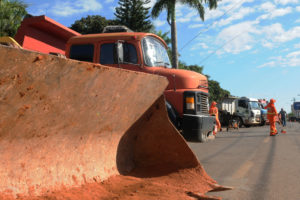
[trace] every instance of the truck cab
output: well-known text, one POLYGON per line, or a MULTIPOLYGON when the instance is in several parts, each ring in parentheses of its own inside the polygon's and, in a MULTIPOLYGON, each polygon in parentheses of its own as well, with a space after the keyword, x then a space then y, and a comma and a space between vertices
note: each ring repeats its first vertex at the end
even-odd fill
POLYGON ((269 123, 267 117, 267 109, 265 109, 266 105, 267 105, 267 101, 264 99, 258 99, 260 108, 261 108, 261 124, 262 126, 266 124, 267 123, 269 123))
POLYGON ((240 117, 241 118, 243 123, 246 127, 249 126, 253 125, 257 125, 261 123, 261 109, 259 105, 258 99, 252 98, 242 97, 238 99, 237 100, 236 115, 240 117))
POLYGON ((197 140, 201 142, 205 142, 209 134, 213 131, 215 124, 215 118, 208 114, 209 105, 208 100, 209 95, 208 90, 208 81, 206 76, 192 71, 177 69, 172 69, 167 51, 167 45, 161 38, 154 34, 150 33, 131 32, 126 30, 123 32, 111 32, 76 36, 69 39, 66 46, 66 57, 77 60, 97 63, 103 65, 140 72, 154 74, 166 77, 169 83, 164 93, 167 108, 170 119, 174 125, 182 134, 186 139, 197 140))

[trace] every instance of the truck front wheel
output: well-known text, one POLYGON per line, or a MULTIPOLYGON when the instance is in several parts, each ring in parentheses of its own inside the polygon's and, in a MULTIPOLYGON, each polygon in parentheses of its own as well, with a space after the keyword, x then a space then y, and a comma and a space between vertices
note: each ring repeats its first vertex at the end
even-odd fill
POLYGON ((198 141, 202 143, 206 142, 208 140, 208 136, 210 133, 209 131, 208 133, 202 132, 203 133, 199 134, 198 141))
POLYGON ((243 122, 241 118, 237 116, 235 118, 234 116, 234 120, 238 123, 237 124, 240 129, 243 125, 243 122))

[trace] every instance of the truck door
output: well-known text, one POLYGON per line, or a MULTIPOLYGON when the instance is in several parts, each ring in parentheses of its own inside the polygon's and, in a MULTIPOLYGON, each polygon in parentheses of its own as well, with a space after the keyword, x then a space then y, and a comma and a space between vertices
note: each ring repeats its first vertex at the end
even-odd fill
POLYGON ((249 108, 248 101, 244 100, 238 100, 237 114, 238 112, 239 114, 243 119, 244 124, 245 123, 245 119, 248 119, 249 115, 249 108))
POLYGON ((123 46, 123 56, 124 60, 123 63, 118 64, 117 58, 116 47, 116 43, 114 42, 107 42, 103 43, 100 43, 99 46, 100 46, 98 52, 100 53, 99 58, 99 63, 105 65, 116 67, 118 67, 135 71, 141 71, 141 67, 139 57, 138 51, 133 43, 124 42, 122 46, 123 46))

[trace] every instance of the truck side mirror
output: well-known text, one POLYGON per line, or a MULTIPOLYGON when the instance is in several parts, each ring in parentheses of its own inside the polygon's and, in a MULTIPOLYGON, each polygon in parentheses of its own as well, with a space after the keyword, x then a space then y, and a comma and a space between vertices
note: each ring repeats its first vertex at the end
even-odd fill
POLYGON ((117 59, 118 64, 122 63, 124 62, 124 58, 123 43, 121 41, 117 41, 115 47, 116 47, 117 59))

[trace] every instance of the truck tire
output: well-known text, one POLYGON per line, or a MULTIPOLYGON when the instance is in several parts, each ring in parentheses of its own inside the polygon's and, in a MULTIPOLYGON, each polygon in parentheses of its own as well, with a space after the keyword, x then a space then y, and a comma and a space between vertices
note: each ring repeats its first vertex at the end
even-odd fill
POLYGON ((207 139, 209 133, 202 133, 198 135, 198 141, 202 143, 204 143, 208 140, 207 139))
POLYGON ((233 118, 236 120, 236 121, 239 128, 240 128, 244 125, 242 119, 239 117, 237 116, 233 118))

